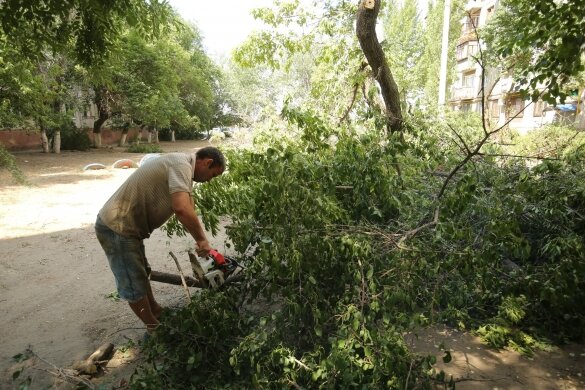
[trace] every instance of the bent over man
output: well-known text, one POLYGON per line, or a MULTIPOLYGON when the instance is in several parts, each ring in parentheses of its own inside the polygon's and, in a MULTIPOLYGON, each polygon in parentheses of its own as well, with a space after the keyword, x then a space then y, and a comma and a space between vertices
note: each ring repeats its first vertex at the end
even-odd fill
POLYGON ((120 298, 128 301, 131 308, 151 333, 159 324, 159 319, 162 309, 154 298, 149 279, 150 267, 145 255, 143 240, 149 237, 152 232, 163 224, 174 214, 195 240, 198 255, 206 257, 211 249, 203 228, 195 211, 193 199, 191 198, 193 182, 206 182, 223 173, 225 169, 225 157, 216 147, 205 147, 192 154, 176 153, 167 154, 148 160, 135 171, 108 200, 99 212, 95 225, 96 235, 105 252, 115 279, 120 298))

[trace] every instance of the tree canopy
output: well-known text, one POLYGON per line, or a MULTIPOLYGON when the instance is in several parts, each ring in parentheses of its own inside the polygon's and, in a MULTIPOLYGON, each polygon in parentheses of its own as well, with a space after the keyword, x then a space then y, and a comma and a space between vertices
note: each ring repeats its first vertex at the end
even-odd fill
POLYGON ((563 101, 567 94, 567 87, 575 87, 569 83, 584 70, 585 36, 585 0, 552 1, 504 0, 499 3, 496 15, 487 31, 486 37, 496 55, 498 63, 503 63, 506 70, 510 70, 519 86, 527 93, 531 94, 535 101, 538 97, 543 86, 547 89, 541 98, 554 104, 558 96, 563 101))
POLYGON ((0 36, 8 37, 12 45, 19 48, 26 56, 35 57, 48 47, 57 52, 71 44, 74 48, 77 61, 85 65, 103 61, 105 55, 117 41, 126 26, 134 28, 149 37, 156 37, 171 21, 172 10, 165 1, 127 0, 121 1, 99 0, 66 0, 62 1, 44 0, 5 0, 0 3, 0 36))

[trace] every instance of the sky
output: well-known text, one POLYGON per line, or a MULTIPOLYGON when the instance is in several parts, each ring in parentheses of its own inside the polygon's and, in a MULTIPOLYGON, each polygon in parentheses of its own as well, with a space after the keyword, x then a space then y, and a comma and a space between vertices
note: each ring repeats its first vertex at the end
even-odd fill
POLYGON ((194 21, 202 33, 204 46, 208 54, 214 57, 228 56, 233 49, 243 42, 254 29, 261 29, 262 23, 255 20, 250 13, 252 9, 273 5, 273 0, 217 0, 213 1, 197 0, 169 0, 169 4, 178 11, 181 16, 188 21, 194 21))
MULTIPOLYGON (((219 58, 229 56, 232 50, 242 43, 252 31, 262 29, 263 23, 256 20, 250 15, 253 8, 270 7, 274 4, 274 0, 216 0, 212 1, 200 0, 168 0, 169 4, 178 11, 185 20, 195 22, 201 31, 204 39, 203 43, 207 53, 212 57, 219 58)), ((417 0, 422 14, 425 14, 428 0, 417 0)), ((383 38, 381 32, 378 30, 379 38, 383 38)), ((301 3, 310 2, 310 0, 302 0, 301 3)))

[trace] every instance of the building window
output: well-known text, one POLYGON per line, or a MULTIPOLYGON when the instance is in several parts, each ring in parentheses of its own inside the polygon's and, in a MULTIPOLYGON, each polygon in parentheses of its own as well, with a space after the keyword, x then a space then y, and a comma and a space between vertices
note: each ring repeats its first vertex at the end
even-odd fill
POLYGON ((457 57, 456 57, 458 61, 464 60, 471 57, 472 56, 476 55, 478 52, 478 42, 476 41, 469 41, 471 42, 466 42, 457 46, 457 54, 456 52, 457 57))
POLYGON ((547 104, 547 103, 541 100, 540 100, 535 103, 534 104, 534 111, 533 116, 536 117, 542 117, 544 109, 546 109, 548 105, 547 104))
POLYGON ((509 110, 510 116, 520 117, 519 118, 523 117, 525 104, 524 100, 520 96, 516 96, 509 99, 509 110))
POLYGON ((467 88, 469 87, 473 87, 475 82, 475 71, 472 72, 464 73, 462 77, 462 86, 467 88))
POLYGON ((457 46, 457 51, 456 56, 457 60, 462 60, 466 58, 465 48, 465 44, 461 44, 457 46))
POLYGON ((473 33, 479 26, 479 22, 480 16, 479 12, 477 12, 471 14, 466 17, 466 21, 464 24, 463 29, 463 33, 473 33))
POLYGON ((476 41, 470 41, 472 42, 468 42, 467 53, 467 57, 474 56, 478 53, 478 42, 476 41))

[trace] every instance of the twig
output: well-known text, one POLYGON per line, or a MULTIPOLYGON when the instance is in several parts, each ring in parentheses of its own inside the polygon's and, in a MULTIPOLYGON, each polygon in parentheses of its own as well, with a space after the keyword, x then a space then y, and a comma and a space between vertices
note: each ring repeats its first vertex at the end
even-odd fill
POLYGON ((463 145, 465 149, 465 150, 468 154, 471 153, 471 152, 465 141, 458 133, 450 124, 447 124, 447 125, 455 134, 459 139, 460 141, 463 145))
POLYGON ((405 385, 404 389, 407 390, 408 388, 408 384, 412 369, 414 362, 414 360, 411 360, 409 369, 405 383, 405 385))
POLYGON ((172 251, 169 252, 170 255, 173 259, 174 260, 179 272, 187 297, 188 301, 191 302, 191 298, 189 290, 185 280, 185 278, 180 265, 175 255, 174 255, 172 251))
POLYGON ((340 125, 345 121, 352 109, 356 99, 357 94, 359 87, 359 83, 355 83, 354 86, 351 102, 350 103, 343 115, 338 121, 338 125, 340 125))
POLYGON ((305 369, 310 371, 310 368, 305 364, 301 361, 299 360, 295 357, 291 358, 298 364, 302 367, 305 368, 305 369))
POLYGON ((400 239, 397 244, 397 247, 404 249, 402 246, 403 242, 413 237, 421 231, 421 230, 437 225, 439 221, 439 209, 438 207, 435 211, 433 220, 432 221, 422 225, 405 233, 400 239))
POLYGON ((83 378, 76 375, 72 375, 65 372, 63 368, 58 367, 50 362, 41 357, 30 348, 30 345, 26 351, 44 363, 52 367, 54 371, 46 370, 48 369, 36 368, 36 369, 44 371, 52 375, 63 379, 68 382, 73 381, 77 384, 82 383, 86 386, 91 389, 96 389, 95 385, 89 381, 83 378))

